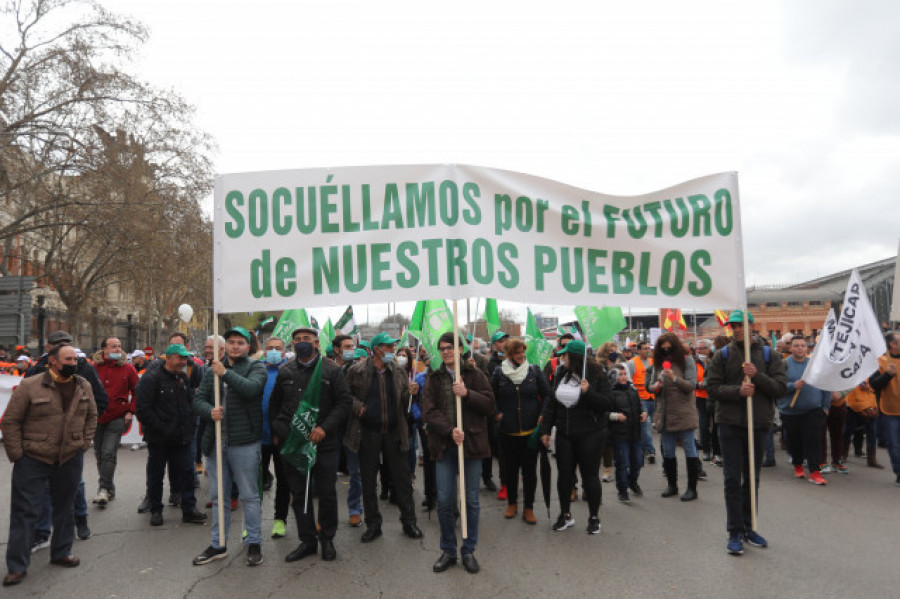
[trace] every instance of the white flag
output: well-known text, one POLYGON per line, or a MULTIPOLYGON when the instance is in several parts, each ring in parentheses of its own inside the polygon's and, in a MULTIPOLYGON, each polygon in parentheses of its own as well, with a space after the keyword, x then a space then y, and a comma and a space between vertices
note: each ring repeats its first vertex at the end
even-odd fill
POLYGON ((853 388, 878 370, 878 358, 887 350, 880 327, 856 268, 851 274, 841 311, 837 316, 830 310, 814 352, 802 378, 809 384, 826 391, 842 391, 853 388))

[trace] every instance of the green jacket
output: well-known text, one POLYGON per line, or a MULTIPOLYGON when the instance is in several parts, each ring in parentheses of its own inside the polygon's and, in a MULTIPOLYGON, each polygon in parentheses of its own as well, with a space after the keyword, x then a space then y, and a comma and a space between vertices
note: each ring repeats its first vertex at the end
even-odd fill
MULTIPOLYGON (((244 445, 260 441, 263 435, 263 419, 262 400, 267 377, 265 365, 261 362, 245 356, 232 364, 227 356, 223 361, 227 371, 220 381, 221 393, 220 397, 225 410, 223 436, 229 446, 244 445)), ((211 368, 206 370, 193 402, 194 414, 209 422, 213 422, 210 415, 214 405, 214 374, 211 368)), ((210 455, 214 448, 215 438, 215 426, 207 426, 203 436, 201 448, 204 455, 210 455)))

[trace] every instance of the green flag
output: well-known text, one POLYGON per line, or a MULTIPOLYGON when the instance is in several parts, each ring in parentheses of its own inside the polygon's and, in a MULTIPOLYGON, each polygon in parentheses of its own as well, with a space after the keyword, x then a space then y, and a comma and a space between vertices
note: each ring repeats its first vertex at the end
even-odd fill
POLYGON ((404 328, 401 334, 399 343, 399 347, 403 348, 404 347, 409 347, 409 328, 404 328))
POLYGON ((501 323, 496 299, 487 298, 485 304, 484 317, 488 331, 488 339, 492 336, 494 332, 501 328, 501 323))
POLYGON ((352 305, 347 307, 347 308, 343 314, 334 326, 335 331, 345 335, 358 337, 360 333, 354 317, 352 305))
MULTIPOLYGON (((439 368, 443 362, 437 348, 439 339, 443 333, 454 331, 453 314, 445 300, 420 300, 416 306, 408 332, 416 337, 426 349, 429 356, 431 367, 435 369, 439 368)), ((463 343, 466 348, 464 338, 463 343)))
POLYGON ((287 344, 291 344, 292 340, 291 335, 293 331, 300 327, 313 327, 305 309, 292 309, 284 311, 271 335, 280 338, 287 344))
POLYGON ((274 316, 270 316, 261 322, 260 321, 259 327, 261 328, 265 327, 265 326, 270 323, 275 321, 274 316))
POLYGON ((281 456, 299 471, 309 473, 315 463, 317 454, 317 446, 309 441, 309 435, 316 426, 319 411, 322 381, 322 359, 320 358, 317 363, 310 380, 302 393, 299 404, 291 422, 289 435, 280 451, 281 456))
POLYGON ((329 317, 320 333, 320 348, 326 348, 331 347, 332 341, 336 336, 334 327, 332 323, 329 317))
POLYGON ((597 348, 612 339, 614 335, 626 327, 627 323, 621 309, 617 307, 609 307, 599 308, 592 306, 577 306, 574 311, 587 340, 591 347, 597 348))
POLYGON ((526 358, 528 362, 542 368, 550 358, 554 347, 553 343, 546 339, 540 329, 535 318, 528 308, 527 313, 525 340, 527 346, 526 353, 526 358))

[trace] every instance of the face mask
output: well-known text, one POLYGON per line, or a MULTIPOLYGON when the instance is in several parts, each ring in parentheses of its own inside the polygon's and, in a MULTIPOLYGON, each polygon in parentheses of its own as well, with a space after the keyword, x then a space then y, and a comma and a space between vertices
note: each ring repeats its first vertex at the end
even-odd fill
POLYGON ((396 363, 401 367, 405 367, 408 363, 408 358, 405 356, 398 356, 396 359, 396 363))
POLYGON ((608 359, 611 361, 616 361, 618 358, 619 354, 616 352, 610 352, 608 355, 608 359))
POLYGON ((121 359, 121 353, 109 353, 109 359, 113 361, 117 361, 121 359))
POLYGON ((670 347, 668 348, 662 348, 662 353, 665 355, 671 355, 672 353, 672 348, 670 347))
POLYGON ((301 342, 295 343, 294 348, 297 356, 301 361, 305 361, 309 359, 312 355, 314 351, 314 345, 309 342, 301 342))
POLYGON ((345 350, 343 351, 342 352, 342 357, 343 361, 348 362, 350 362, 354 360, 354 358, 355 350, 345 350))
POLYGON ((77 365, 65 364, 60 367, 60 375, 65 378, 68 378, 76 374, 77 369, 77 365))
POLYGON ((272 350, 268 350, 266 354, 266 359, 267 363, 271 365, 275 365, 279 364, 282 360, 282 353, 278 350, 274 349, 272 350))
POLYGON ((384 363, 389 364, 390 364, 394 361, 395 357, 395 353, 385 353, 383 357, 383 359, 384 363))
POLYGON ((505 357, 505 352, 501 351, 498 351, 497 354, 497 356, 501 358, 505 357))

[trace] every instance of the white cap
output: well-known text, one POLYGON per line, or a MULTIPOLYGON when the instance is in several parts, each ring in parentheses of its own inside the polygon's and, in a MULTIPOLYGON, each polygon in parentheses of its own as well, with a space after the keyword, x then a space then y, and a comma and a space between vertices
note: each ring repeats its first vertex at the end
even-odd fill
POLYGON ((145 352, 139 349, 138 349, 128 356, 132 359, 136 357, 140 357, 145 358, 146 356, 145 352))
POLYGON ((29 360, 28 356, 24 355, 20 355, 17 359, 16 362, 25 361, 27 362, 29 360))

